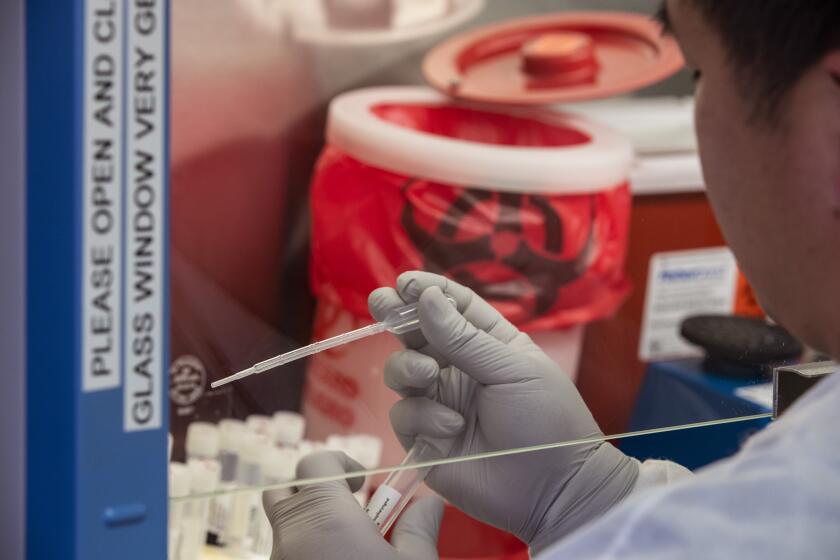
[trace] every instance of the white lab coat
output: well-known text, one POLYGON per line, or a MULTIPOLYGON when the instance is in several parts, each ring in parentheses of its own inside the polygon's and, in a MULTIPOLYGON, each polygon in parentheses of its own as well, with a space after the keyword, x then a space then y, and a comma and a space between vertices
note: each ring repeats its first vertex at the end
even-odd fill
POLYGON ((661 462, 645 462, 639 482, 627 500, 602 517, 544 551, 539 560, 636 560, 732 559, 741 560, 793 559, 840 559, 840 372, 822 381, 804 396, 777 421, 749 440, 738 454, 702 469, 693 477, 680 466, 661 462))

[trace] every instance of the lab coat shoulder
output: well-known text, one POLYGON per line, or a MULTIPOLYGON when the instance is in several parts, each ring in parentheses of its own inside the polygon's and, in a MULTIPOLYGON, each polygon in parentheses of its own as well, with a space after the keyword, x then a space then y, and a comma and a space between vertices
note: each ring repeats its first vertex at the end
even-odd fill
MULTIPOLYGON (((807 394, 779 420, 749 440, 739 454, 699 471, 695 477, 682 477, 671 484, 636 492, 605 516, 548 549, 539 558, 543 560, 588 559, 608 560, 715 559, 840 558, 840 376, 839 372, 824 380, 807 394)), ((686 432, 686 445, 691 441, 686 432)))

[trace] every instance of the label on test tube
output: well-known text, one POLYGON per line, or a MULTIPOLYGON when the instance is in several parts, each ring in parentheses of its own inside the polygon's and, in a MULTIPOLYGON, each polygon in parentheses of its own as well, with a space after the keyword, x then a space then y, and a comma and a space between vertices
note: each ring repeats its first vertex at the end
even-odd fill
MULTIPOLYGON (((233 496, 229 494, 221 494, 212 499, 210 507, 210 513, 208 523, 208 531, 216 535, 220 541, 229 522, 233 501, 233 496)), ((232 490, 236 486, 231 484, 222 484, 221 490, 232 490)))
POLYGON ((365 510, 376 525, 377 527, 381 527, 386 521, 399 502, 402 496, 398 491, 387 485, 381 484, 369 502, 365 510))

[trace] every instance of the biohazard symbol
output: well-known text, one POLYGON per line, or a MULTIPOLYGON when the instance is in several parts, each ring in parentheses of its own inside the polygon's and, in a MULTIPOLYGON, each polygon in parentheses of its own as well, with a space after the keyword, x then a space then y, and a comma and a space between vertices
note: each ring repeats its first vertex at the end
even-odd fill
POLYGON ((400 220, 410 240, 422 255, 425 269, 447 276, 471 288, 489 301, 514 302, 526 306, 525 312, 532 317, 539 316, 551 310, 561 295, 562 287, 581 277, 591 263, 597 246, 596 203, 594 196, 589 196, 589 215, 586 239, 580 251, 575 256, 563 258, 566 239, 565 225, 561 216, 546 197, 526 194, 493 192, 471 188, 458 189, 454 199, 433 208, 423 202, 424 193, 413 193, 413 189, 421 189, 429 183, 410 179, 402 188, 405 200, 400 220))

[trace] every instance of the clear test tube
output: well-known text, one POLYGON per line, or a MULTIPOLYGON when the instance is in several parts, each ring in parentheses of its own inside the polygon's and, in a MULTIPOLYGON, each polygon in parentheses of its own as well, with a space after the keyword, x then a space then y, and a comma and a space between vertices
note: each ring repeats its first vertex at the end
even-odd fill
POLYGON ((187 459, 217 459, 219 451, 219 433, 218 429, 214 424, 206 422, 191 422, 187 429, 185 447, 187 459))
MULTIPOLYGON (((212 493, 218 489, 221 469, 218 461, 210 459, 190 459, 187 464, 190 470, 191 478, 191 494, 199 494, 204 495, 212 493)), ((188 558, 198 560, 207 541, 211 497, 204 497, 191 499, 191 513, 194 518, 191 538, 195 546, 189 550, 195 550, 188 558)))
POLYGON ((246 419, 246 425, 251 432, 263 435, 267 437, 272 444, 274 441, 274 424, 272 419, 270 416, 259 414, 251 414, 246 419))
MULTIPOLYGON (((298 454, 295 449, 271 447, 265 450, 262 460, 261 468, 263 477, 263 484, 270 485, 285 483, 294 480, 298 454)), ((267 515, 261 515, 258 530, 254 538, 253 552, 266 557, 272 553, 273 533, 267 515)), ((273 503, 292 495, 292 488, 269 490, 264 493, 263 501, 273 503)))
POLYGON ((261 464, 264 450, 272 445, 265 435, 247 432, 243 439, 240 454, 237 480, 239 489, 233 497, 230 519, 224 535, 224 544, 236 550, 250 552, 254 546, 253 537, 256 525, 260 516, 264 516, 260 491, 253 489, 262 484, 261 464))
MULTIPOLYGON (((365 510, 380 530, 381 534, 385 535, 402 511, 406 507, 425 478, 430 471, 432 467, 424 467, 401 470, 392 472, 371 497, 365 510)), ((439 452, 431 445, 423 440, 418 439, 407 454, 401 465, 412 465, 417 463, 435 459, 440 457, 439 452)))
MULTIPOLYGON (((244 436, 248 433, 248 429, 244 421, 233 419, 224 419, 219 422, 219 461, 221 468, 219 489, 225 491, 233 490, 237 485, 237 478, 240 450, 244 436)), ((233 496, 227 492, 213 498, 210 505, 211 512, 208 527, 208 543, 219 545, 224 543, 224 534, 230 520, 233 501, 233 496)))
POLYGON ((224 419, 219 422, 218 428, 219 430, 219 461, 221 465, 221 481, 222 485, 229 483, 235 484, 236 480, 240 449, 243 437, 248 431, 246 423, 237 419, 224 419))
POLYGON ((312 453, 326 449, 326 444, 323 442, 313 440, 309 440, 303 439, 298 445, 297 449, 301 458, 312 453))
POLYGON ((301 414, 289 411, 277 411, 272 417, 272 421, 274 428, 274 442, 277 446, 282 447, 296 448, 303 439, 305 428, 305 419, 301 414))
MULTIPOLYGON (((169 508, 168 545, 168 559, 173 560, 181 560, 185 558, 185 534, 188 530, 190 511, 190 502, 180 502, 170 502, 169 508)), ((190 470, 186 464, 173 462, 169 464, 169 470, 168 474, 169 482, 169 498, 182 498, 189 495, 191 484, 191 475, 190 470)))

